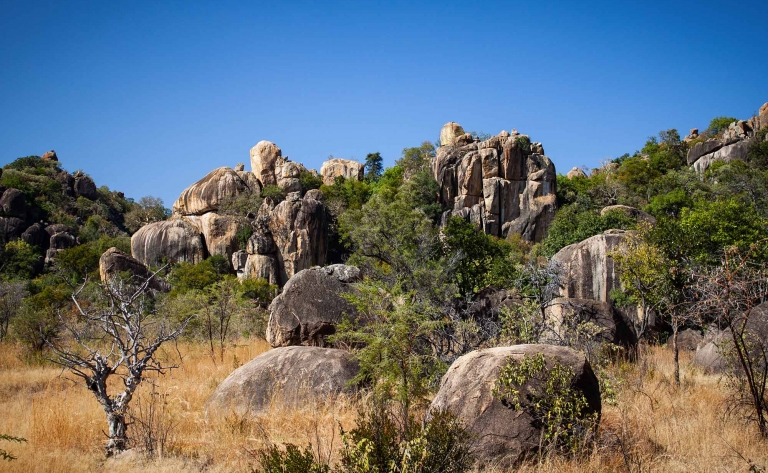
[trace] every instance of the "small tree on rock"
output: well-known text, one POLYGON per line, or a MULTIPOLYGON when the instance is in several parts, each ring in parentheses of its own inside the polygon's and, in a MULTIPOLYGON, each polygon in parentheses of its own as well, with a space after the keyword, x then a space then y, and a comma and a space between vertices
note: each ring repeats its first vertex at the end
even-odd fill
POLYGON ((59 318, 69 336, 45 340, 56 356, 53 360, 84 381, 86 386, 94 395, 106 413, 109 440, 106 446, 106 455, 110 456, 126 449, 127 442, 125 414, 127 408, 137 388, 150 372, 164 373, 177 365, 163 363, 158 357, 158 350, 164 343, 176 340, 184 331, 191 317, 172 327, 153 312, 151 301, 152 296, 149 286, 154 274, 137 284, 115 278, 100 286, 101 290, 100 300, 93 304, 87 305, 80 302, 81 295, 86 287, 86 282, 71 296, 77 313, 73 321, 59 314, 59 318), (108 382, 113 375, 122 380, 123 388, 115 392, 108 382))

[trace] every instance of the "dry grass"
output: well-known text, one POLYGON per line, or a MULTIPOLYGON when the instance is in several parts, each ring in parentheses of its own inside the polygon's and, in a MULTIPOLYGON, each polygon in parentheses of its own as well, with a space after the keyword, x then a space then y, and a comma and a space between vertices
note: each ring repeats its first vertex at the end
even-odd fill
MULTIPOLYGON (((255 417, 206 418, 204 403, 215 388, 234 368, 269 349, 264 341, 251 341, 229 350, 224 363, 213 363, 204 345, 183 344, 179 347, 184 359, 182 367, 157 380, 158 389, 168 403, 168 412, 175 426, 170 453, 150 461, 133 454, 117 460, 104 461, 103 453, 105 418, 98 404, 84 387, 68 380, 54 367, 29 366, 22 361, 18 348, 0 344, 0 432, 25 437, 28 444, 2 444, 19 458, 14 462, 0 462, 0 472, 71 472, 94 471, 125 472, 137 471, 192 472, 248 471, 253 459, 250 452, 270 443, 319 444, 323 450, 339 448, 338 425, 353 426, 356 410, 353 401, 342 399, 330 405, 313 405, 300 409, 287 409, 276 402, 268 413, 255 417)), ((605 472, 616 471, 713 472, 750 471, 750 461, 758 468, 768 469, 767 443, 758 438, 755 429, 724 415, 727 391, 722 379, 696 371, 683 357, 683 385, 679 390, 671 383, 672 361, 668 349, 650 348, 639 366, 613 366, 610 371, 620 380, 615 405, 604 405, 599 441, 592 452, 578 459, 546 458, 522 466, 518 472, 605 472)))

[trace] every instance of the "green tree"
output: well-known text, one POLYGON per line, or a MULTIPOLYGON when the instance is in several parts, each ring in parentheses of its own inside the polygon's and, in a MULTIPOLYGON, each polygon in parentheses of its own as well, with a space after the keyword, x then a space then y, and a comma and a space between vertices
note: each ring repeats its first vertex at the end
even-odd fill
POLYGON ((425 141, 418 147, 404 148, 401 154, 401 158, 396 161, 395 165, 403 170, 404 176, 410 176, 422 170, 431 171, 431 165, 436 153, 435 147, 432 143, 425 141))
POLYGON ((383 165, 383 159, 379 152, 367 154, 365 162, 365 179, 369 182, 374 182, 378 180, 383 173, 384 168, 383 165))
POLYGON ((707 131, 713 134, 717 134, 723 131, 728 128, 730 124, 738 121, 737 118, 721 116, 720 117, 716 117, 711 120, 707 131))

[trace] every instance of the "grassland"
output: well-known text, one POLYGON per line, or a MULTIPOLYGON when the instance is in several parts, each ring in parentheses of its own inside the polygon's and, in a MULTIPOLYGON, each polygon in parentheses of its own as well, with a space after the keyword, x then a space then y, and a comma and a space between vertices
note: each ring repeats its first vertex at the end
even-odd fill
MULTIPOLYGON (((172 427, 165 452, 150 460, 135 452, 106 461, 103 454, 105 416, 90 393, 55 366, 26 363, 20 350, 12 345, 0 345, 0 432, 26 438, 29 442, 22 444, 3 442, 0 446, 18 457, 17 461, 0 461, 0 472, 59 473, 95 471, 114 472, 200 472, 249 471, 255 462, 252 452, 270 443, 313 444, 323 455, 338 459, 339 427, 354 426, 357 399, 341 399, 330 405, 309 405, 299 409, 287 409, 277 402, 264 414, 248 418, 237 417, 207 418, 204 401, 233 369, 270 348, 264 341, 243 342, 227 351, 224 362, 214 362, 203 344, 187 343, 178 346, 184 358, 181 367, 156 380, 157 399, 167 407, 162 419, 172 427)), ((515 470, 527 472, 577 472, 643 471, 686 472, 763 471, 768 468, 768 444, 759 438, 755 429, 727 414, 728 388, 723 378, 702 373, 683 358, 682 387, 677 389, 672 382, 672 353, 664 347, 648 347, 637 365, 622 364, 608 367, 616 391, 604 404, 599 436, 594 448, 577 459, 542 458, 515 470)), ((139 403, 150 399, 149 382, 140 389, 139 403)))

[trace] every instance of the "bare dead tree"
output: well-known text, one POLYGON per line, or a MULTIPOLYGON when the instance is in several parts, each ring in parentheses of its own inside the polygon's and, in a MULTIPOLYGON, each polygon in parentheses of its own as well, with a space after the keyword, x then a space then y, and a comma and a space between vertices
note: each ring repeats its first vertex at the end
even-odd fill
POLYGON ((755 309, 768 299, 768 268, 765 263, 755 263, 753 258, 754 246, 751 251, 744 253, 735 248, 726 250, 720 266, 713 268, 704 268, 694 272, 696 299, 695 310, 703 318, 715 319, 730 330, 730 343, 725 347, 726 355, 734 364, 731 374, 733 378, 737 396, 734 404, 736 408, 746 408, 746 419, 756 423, 761 436, 768 437, 768 401, 765 396, 768 383, 768 329, 763 311, 755 309))
POLYGON ((184 332, 191 316, 175 326, 169 326, 167 321, 155 314, 150 303, 151 295, 150 285, 157 272, 137 284, 115 278, 101 285, 101 301, 91 306, 82 305, 79 299, 86 286, 87 280, 71 295, 76 311, 75 320, 69 319, 59 313, 59 318, 68 336, 45 340, 55 355, 53 360, 84 381, 86 386, 94 395, 106 413, 109 440, 106 446, 106 455, 110 456, 126 449, 127 440, 125 415, 127 408, 140 384, 150 372, 164 373, 178 365, 165 363, 158 359, 158 350, 164 343, 176 340, 184 332), (109 381, 113 375, 122 380, 123 388, 110 391, 109 381))

